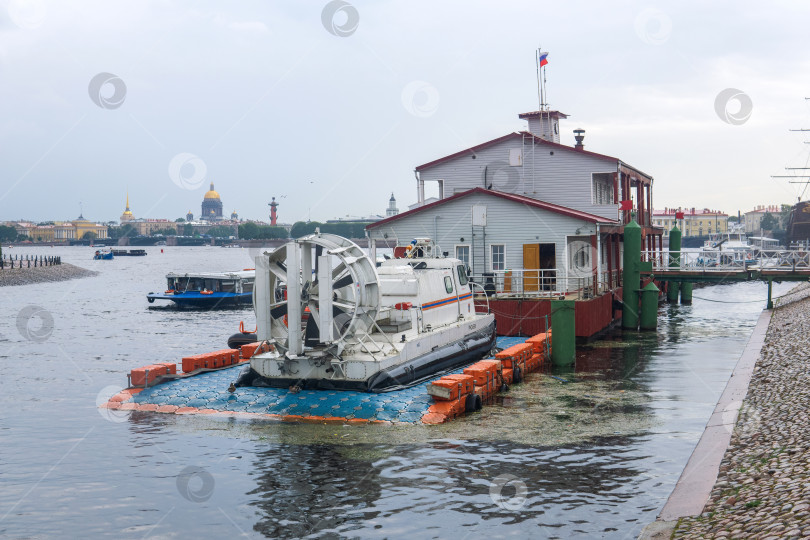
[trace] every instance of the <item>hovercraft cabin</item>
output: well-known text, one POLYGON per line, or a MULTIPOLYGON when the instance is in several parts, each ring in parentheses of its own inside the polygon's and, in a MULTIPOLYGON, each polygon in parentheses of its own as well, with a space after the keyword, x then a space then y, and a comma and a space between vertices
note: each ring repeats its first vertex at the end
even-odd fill
POLYGON ((378 247, 394 248, 408 245, 415 238, 431 238, 444 253, 467 263, 471 279, 481 287, 477 290, 488 295, 500 335, 531 335, 545 330, 552 299, 575 299, 577 337, 592 337, 609 326, 620 313, 614 309, 614 299, 621 299, 621 271, 623 226, 631 221, 631 209, 642 229, 642 250, 661 251, 663 229, 652 225, 651 215, 653 178, 617 158, 584 150, 584 130, 575 130, 576 146, 560 144, 559 121, 568 117, 560 112, 543 110, 518 115, 529 122, 529 130, 508 134, 416 167, 418 201, 405 212, 366 226, 373 257, 378 247), (425 199, 425 183, 438 183, 438 198, 425 199))

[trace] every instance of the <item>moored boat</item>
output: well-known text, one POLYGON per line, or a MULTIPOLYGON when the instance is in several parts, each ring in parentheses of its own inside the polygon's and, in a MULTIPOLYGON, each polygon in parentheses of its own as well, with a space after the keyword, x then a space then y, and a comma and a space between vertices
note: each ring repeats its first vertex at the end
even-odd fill
POLYGON ((798 202, 791 210, 786 229, 786 244, 789 246, 807 246, 810 242, 810 201, 798 202))
POLYGON ((152 303, 156 300, 164 300, 171 301, 179 307, 202 308, 208 309, 250 305, 252 301, 252 297, 255 274, 253 268, 240 271, 217 273, 167 273, 167 290, 163 293, 156 293, 150 292, 147 296, 148 303, 152 303))
POLYGON ((112 250, 96 250, 93 259, 96 260, 114 260, 114 255, 112 250))
POLYGON ((112 252, 114 256, 146 256, 147 252, 143 249, 133 249, 127 250, 113 249, 112 252))
POLYGON ((357 390, 379 392, 410 385, 443 371, 476 361, 489 353, 495 342, 495 321, 487 306, 477 311, 473 298, 473 283, 469 281, 464 263, 457 259, 439 257, 441 250, 428 239, 416 239, 411 245, 407 257, 388 260, 377 266, 353 241, 334 235, 317 233, 283 245, 273 252, 256 256, 256 285, 254 295, 258 340, 273 345, 273 350, 252 356, 250 367, 240 375, 234 386, 260 386, 357 390), (282 282, 286 291, 280 298, 277 292, 282 282))
POLYGON ((749 265, 755 261, 755 254, 754 247, 750 245, 744 232, 740 231, 731 231, 727 232, 710 235, 710 239, 704 242, 703 253, 705 257, 716 259, 717 264, 724 265, 732 264, 749 265))

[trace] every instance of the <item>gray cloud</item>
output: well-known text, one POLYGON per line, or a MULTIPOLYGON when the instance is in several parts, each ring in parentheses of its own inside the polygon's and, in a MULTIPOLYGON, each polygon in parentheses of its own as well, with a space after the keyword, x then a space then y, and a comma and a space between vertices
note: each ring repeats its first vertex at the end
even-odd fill
POLYGON ((573 144, 572 129, 585 127, 587 149, 614 155, 656 176, 655 206, 684 204, 719 207, 730 212, 757 204, 791 201, 797 188, 768 178, 801 159, 807 145, 787 128, 809 127, 804 99, 810 76, 802 37, 809 8, 798 2, 783 3, 777 8, 752 2, 712 5, 694 1, 656 6, 669 20, 666 39, 640 39, 636 20, 645 7, 635 2, 543 5, 531 2, 502 5, 418 2, 354 3, 361 21, 357 32, 341 40, 326 32, 322 22, 323 2, 280 4, 259 2, 235 5, 216 3, 123 2, 112 5, 79 1, 70 3, 44 2, 48 15, 34 28, 19 28, 8 16, 9 1, 0 5, 0 101, 0 219, 67 219, 75 217, 81 200, 87 217, 107 221, 121 214, 127 189, 135 216, 176 218, 191 208, 196 214, 206 185, 189 191, 173 183, 166 171, 173 156, 185 152, 200 156, 224 201, 226 214, 235 208, 242 217, 267 218, 270 197, 288 194, 279 210, 281 220, 325 219, 347 214, 382 213, 393 190, 402 209, 415 200, 414 166, 525 126, 516 114, 537 108, 533 51, 539 44, 549 51, 548 84, 551 105, 573 116, 563 126, 563 142, 573 144), (714 98, 725 88, 738 88, 751 97, 754 112, 744 125, 734 127, 717 119, 714 98), (126 101, 118 109, 102 109, 88 99, 88 81, 100 72, 114 73, 126 83, 126 101), (427 115, 412 115, 402 102, 402 92, 412 81, 426 81, 440 92, 440 104, 427 115))

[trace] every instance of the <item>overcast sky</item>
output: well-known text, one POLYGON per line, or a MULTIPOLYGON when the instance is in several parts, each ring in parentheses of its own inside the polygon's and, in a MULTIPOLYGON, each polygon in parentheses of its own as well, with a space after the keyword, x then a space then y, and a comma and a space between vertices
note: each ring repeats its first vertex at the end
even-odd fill
POLYGON ((184 2, 164 0, 55 2, 0 0, 0 219, 75 219, 81 201, 86 218, 107 221, 120 217, 127 189, 135 217, 175 219, 190 210, 197 216, 209 181, 214 181, 227 214, 236 209, 241 217, 267 219, 270 197, 278 198, 281 222, 383 213, 393 191, 402 210, 417 199, 414 166, 527 126, 516 115, 537 108, 534 49, 549 50, 547 73, 550 106, 571 116, 561 126, 563 144, 573 144, 573 128, 586 129, 585 149, 614 156, 654 176, 654 206, 708 206, 733 213, 761 204, 794 202, 803 187, 769 177, 785 173, 785 167, 808 167, 808 135, 787 130, 810 126, 810 62, 807 44, 810 2, 540 2, 298 1, 184 2))

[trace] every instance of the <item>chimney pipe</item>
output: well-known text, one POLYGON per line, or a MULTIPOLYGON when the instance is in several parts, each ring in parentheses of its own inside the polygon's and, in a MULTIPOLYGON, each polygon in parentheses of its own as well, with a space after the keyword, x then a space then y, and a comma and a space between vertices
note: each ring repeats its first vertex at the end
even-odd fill
POLYGON ((574 148, 578 150, 584 150, 583 140, 584 142, 584 136, 585 130, 580 128, 573 130, 575 137, 576 143, 574 148))

